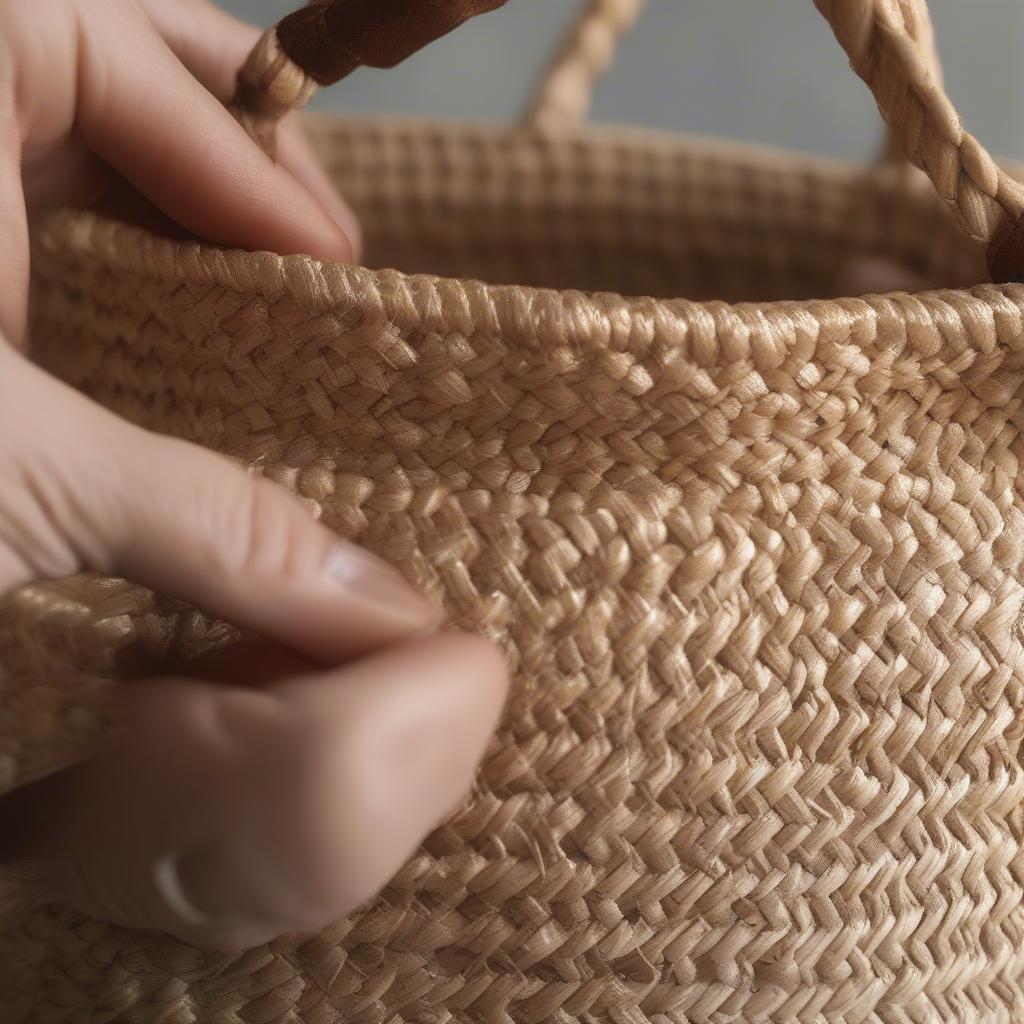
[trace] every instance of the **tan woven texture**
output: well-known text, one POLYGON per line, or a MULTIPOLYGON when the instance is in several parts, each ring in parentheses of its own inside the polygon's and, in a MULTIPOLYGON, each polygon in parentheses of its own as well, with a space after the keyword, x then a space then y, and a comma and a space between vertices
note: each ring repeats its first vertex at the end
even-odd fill
POLYGON ((581 122, 587 116, 596 84, 610 66, 620 37, 628 31, 644 11, 647 0, 589 0, 572 28, 539 87, 526 116, 526 124, 540 131, 553 132, 563 131, 581 122))
MULTIPOLYGON (((126 933, 54 906, 9 919, 0 932, 0 1023, 5 1024, 931 1024, 1024 1022, 1024 490, 1018 482, 1024 446, 1024 286, 983 284, 984 251, 962 233, 924 178, 891 164, 865 170, 766 151, 621 131, 548 132, 312 119, 315 142, 367 230, 370 270, 169 242, 78 212, 58 214, 38 234, 32 324, 41 361, 130 420, 226 452, 296 492, 325 523, 393 559, 462 626, 500 640, 515 672, 512 700, 467 807, 437 831, 372 906, 321 935, 232 956, 196 952, 157 934, 126 933), (945 291, 832 299, 853 261, 890 258, 945 291)), ((232 639, 231 628, 115 580, 83 579, 37 585, 9 598, 0 619, 0 789, 10 789, 82 757, 100 741, 114 680, 232 639)), ((971 143, 922 143, 919 153, 963 165, 971 143)), ((995 198, 972 210, 972 223, 998 223, 1006 211, 995 198)), ((834 15, 855 52, 865 23, 834 15)), ((998 185, 1011 174, 971 165, 976 178, 998 185)), ((897 108, 911 118, 932 116, 901 93, 897 108)), ((954 192, 962 201, 978 184, 963 171, 954 192)), ((871 5, 834 4, 845 15, 871 5)))

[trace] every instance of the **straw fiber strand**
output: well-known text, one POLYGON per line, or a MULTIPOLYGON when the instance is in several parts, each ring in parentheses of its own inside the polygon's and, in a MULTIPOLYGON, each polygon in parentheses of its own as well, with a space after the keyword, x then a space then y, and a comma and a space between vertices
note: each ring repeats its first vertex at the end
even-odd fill
POLYGON ((319 84, 281 50, 276 31, 272 29, 265 32, 247 59, 237 77, 236 93, 229 106, 237 120, 268 154, 274 156, 277 122, 291 111, 305 107, 315 93, 319 84))
MULTIPOLYGON (((329 527, 388 557, 445 607, 452 625, 498 639, 514 672, 511 702, 467 804, 431 836, 373 904, 321 934, 228 956, 195 951, 158 934, 122 931, 50 904, 7 916, 0 926, 0 1024, 1011 1024, 1024 1020, 1024 286, 982 284, 984 250, 960 231, 922 176, 631 131, 569 133, 312 119, 314 143, 366 228, 368 268, 171 241, 79 211, 61 211, 39 226, 33 258, 32 332, 36 357, 53 372, 131 421, 219 450, 294 492, 329 527), (896 262, 937 286, 923 293, 836 299, 847 271, 867 258, 896 262)), ((232 628, 122 582, 90 577, 31 587, 6 599, 0 621, 0 790, 14 789, 85 756, 103 742, 112 693, 155 666, 233 641, 232 628)), ((995 207, 1012 193, 964 139, 935 143, 940 106, 898 29, 928 49, 918 0, 872 3, 822 3, 848 48, 932 168, 965 164, 955 195, 967 203, 983 182, 995 207)), ((0 877, 3 905, 18 902, 18 878, 0 877)), ((979 225, 997 218, 982 202, 979 225)))

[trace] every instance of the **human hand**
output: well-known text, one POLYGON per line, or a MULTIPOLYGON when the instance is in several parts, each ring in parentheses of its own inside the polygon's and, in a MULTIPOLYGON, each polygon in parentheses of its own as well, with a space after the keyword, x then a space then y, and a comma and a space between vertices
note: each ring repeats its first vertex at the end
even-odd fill
POLYGON ((130 426, 43 373, 2 339, 23 336, 28 265, 26 207, 56 201, 90 202, 130 184, 170 218, 217 242, 346 260, 352 253, 354 222, 294 135, 283 145, 284 168, 270 162, 174 55, 222 98, 255 34, 200 0, 36 0, 0 0, 0 238, 9 257, 0 270, 0 593, 29 581, 94 569, 165 591, 278 642, 278 647, 238 650, 181 675, 124 688, 124 728, 114 744, 91 762, 8 798, 3 808, 4 856, 29 862, 42 894, 118 924, 161 929, 202 947, 249 947, 282 934, 314 930, 371 897, 466 791, 503 705, 506 671, 492 646, 474 638, 434 634, 439 616, 394 570, 320 527, 288 494, 210 452, 130 426))
POLYGON ((161 227, 181 226, 209 242, 286 254, 300 252, 341 261, 351 261, 359 246, 358 222, 333 188, 292 117, 282 122, 276 164, 254 144, 222 104, 234 93, 236 73, 259 36, 259 30, 234 19, 206 0, 0 0, 0 238, 5 258, 0 270, 0 330, 17 343, 23 336, 29 262, 27 212, 39 207, 66 204, 138 211, 135 191, 149 201, 148 213, 162 212, 161 227))

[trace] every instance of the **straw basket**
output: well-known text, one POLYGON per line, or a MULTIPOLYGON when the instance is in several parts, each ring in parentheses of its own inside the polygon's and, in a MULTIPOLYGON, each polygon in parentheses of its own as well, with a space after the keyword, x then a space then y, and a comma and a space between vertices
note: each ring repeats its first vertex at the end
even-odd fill
MULTIPOLYGON (((470 803, 430 839, 373 906, 315 938, 224 957, 195 951, 156 934, 129 934, 57 907, 41 908, 0 934, 0 1021, 36 1024, 113 1021, 177 1024, 718 1024, 1024 1022, 1024 660, 1022 647, 1024 287, 976 282, 1020 277, 1024 191, 959 124, 935 67, 926 12, 917 0, 816 0, 918 171, 891 159, 870 169, 647 133, 580 129, 587 94, 640 2, 593 0, 574 29, 525 125, 502 129, 402 122, 313 120, 317 146, 366 227, 369 268, 171 242, 76 211, 57 214, 38 237, 33 309, 41 361, 130 420, 225 452, 297 492, 326 524, 395 560, 463 626, 502 641, 515 672, 514 696, 470 803), (832 299, 845 270, 860 257, 887 257, 950 291, 832 299)), ((10 598, 1 621, 0 787, 8 790, 87 754, 102 737, 103 707, 126 663, 167 652, 198 652, 231 636, 228 627, 118 581, 90 578, 33 586, 10 598)), ((308 96, 310 81, 269 34, 246 71, 249 92, 275 98, 243 115, 256 136, 271 139, 267 110, 308 96)))

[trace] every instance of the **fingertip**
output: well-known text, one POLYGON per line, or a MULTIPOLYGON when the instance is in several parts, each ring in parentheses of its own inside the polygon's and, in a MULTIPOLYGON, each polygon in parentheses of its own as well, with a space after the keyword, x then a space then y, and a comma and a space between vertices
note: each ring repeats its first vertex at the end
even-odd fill
POLYGON ((328 209, 322 198, 317 196, 286 167, 281 164, 276 164, 273 173, 283 194, 292 193, 294 205, 305 207, 307 211, 301 219, 289 225, 290 230, 282 238, 282 244, 278 251, 280 255, 306 255, 319 259, 348 264, 355 260, 356 248, 349 233, 350 228, 343 214, 328 209))
POLYGON ((449 631, 417 639, 410 644, 412 657, 430 659, 437 665, 444 664, 458 666, 458 671, 450 674, 450 681, 453 686, 453 706, 460 705, 473 711, 472 724, 477 735, 490 734, 496 726, 508 696, 510 685, 510 671, 505 655, 497 643, 476 635, 449 631))
POLYGON ((425 831, 441 821, 455 798, 466 792, 500 718, 508 692, 508 667, 495 644, 469 634, 446 632, 407 643, 364 660, 349 670, 347 678, 354 719, 362 724, 349 741, 358 763, 380 766, 380 778, 389 780, 392 800, 400 805, 414 797, 406 811, 425 831))
POLYGON ((351 259, 354 263, 361 257, 363 248, 363 237, 361 225, 355 213, 343 198, 329 172, 318 156, 298 117, 293 114, 282 121, 279 127, 278 161, 321 205, 347 238, 351 248, 351 259))

